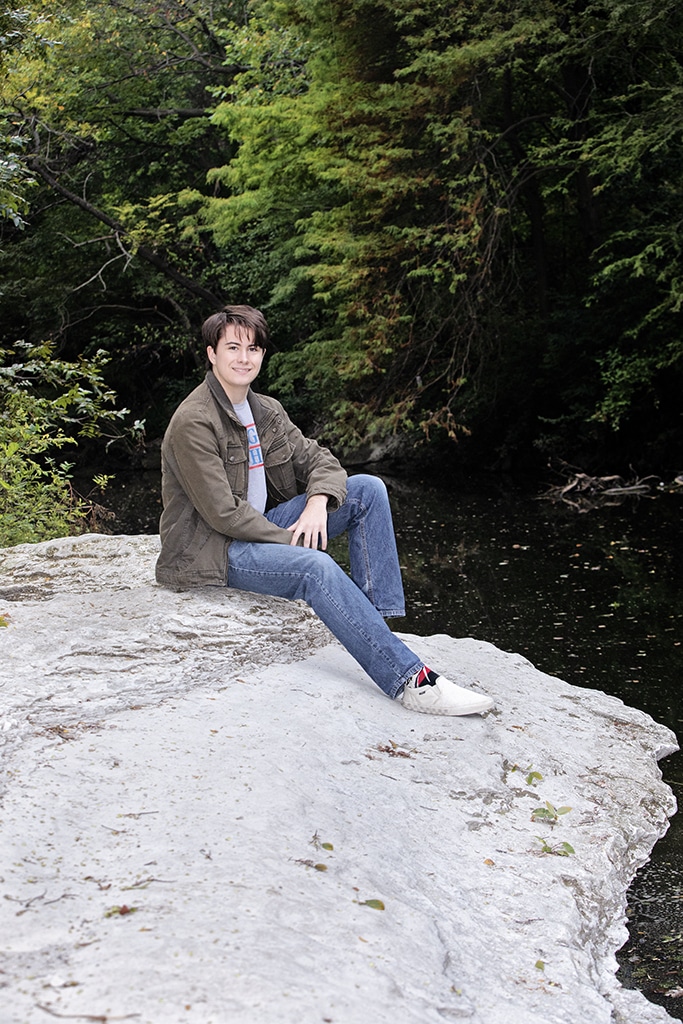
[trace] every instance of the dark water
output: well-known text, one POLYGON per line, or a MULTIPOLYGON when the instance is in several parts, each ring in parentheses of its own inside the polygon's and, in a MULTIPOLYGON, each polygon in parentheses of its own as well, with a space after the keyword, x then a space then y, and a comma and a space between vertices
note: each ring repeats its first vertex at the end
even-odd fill
MULTIPOLYGON (((683 738, 683 698, 680 684, 683 666, 683 493, 629 498, 619 506, 597 508, 585 513, 536 498, 538 490, 506 490, 484 481, 437 489, 384 476, 391 493, 409 608, 400 630, 427 635, 437 633, 474 637, 524 655, 540 669, 577 685, 603 690, 646 712, 683 738)), ((621 982, 638 989, 683 1021, 683 816, 678 814, 629 892, 630 941, 619 954, 621 982)), ((106 496, 118 515, 113 532, 156 532, 159 508, 157 474, 146 474, 120 484, 106 496)), ((683 754, 676 754, 661 763, 664 778, 683 801, 683 754)))

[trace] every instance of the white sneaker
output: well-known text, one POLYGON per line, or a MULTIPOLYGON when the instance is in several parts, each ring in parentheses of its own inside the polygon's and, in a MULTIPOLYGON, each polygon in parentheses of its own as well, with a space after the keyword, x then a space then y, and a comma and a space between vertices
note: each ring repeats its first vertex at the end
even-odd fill
POLYGON ((401 699, 404 707, 408 710, 438 715, 460 716, 486 712, 494 706, 491 697, 458 686, 444 676, 430 672, 430 676, 435 682, 416 686, 417 677, 420 673, 410 679, 405 685, 401 699))

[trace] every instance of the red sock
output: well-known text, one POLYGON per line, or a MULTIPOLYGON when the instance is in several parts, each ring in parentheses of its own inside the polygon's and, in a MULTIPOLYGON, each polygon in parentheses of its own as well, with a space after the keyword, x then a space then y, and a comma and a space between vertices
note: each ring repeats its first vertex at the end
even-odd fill
POLYGON ((436 682, 437 674, 425 665, 418 673, 414 684, 416 688, 426 685, 432 685, 436 682))

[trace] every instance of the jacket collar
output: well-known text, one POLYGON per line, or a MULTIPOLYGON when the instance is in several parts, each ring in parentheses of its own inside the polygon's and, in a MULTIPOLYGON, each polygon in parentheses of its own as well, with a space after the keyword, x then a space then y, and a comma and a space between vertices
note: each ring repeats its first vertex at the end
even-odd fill
MULTIPOLYGON (((205 379, 207 385, 214 399, 217 403, 237 424, 242 425, 234 410, 233 406, 222 386, 216 377, 212 370, 208 370, 205 379)), ((254 392, 250 387, 247 396, 254 418, 256 425, 262 417, 265 411, 258 394, 254 392)))

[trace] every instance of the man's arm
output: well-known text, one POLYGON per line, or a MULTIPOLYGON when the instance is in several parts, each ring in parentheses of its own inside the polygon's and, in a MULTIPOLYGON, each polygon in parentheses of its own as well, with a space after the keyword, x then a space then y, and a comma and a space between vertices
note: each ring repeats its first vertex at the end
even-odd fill
POLYGON ((290 544, 326 550, 328 541, 327 528, 328 511, 338 509, 346 497, 346 472, 333 454, 326 448, 313 439, 306 437, 280 406, 291 448, 296 479, 307 495, 307 503, 298 521, 288 528, 292 535, 290 544))
POLYGON ((286 431, 292 450, 292 457, 296 478, 300 489, 306 492, 308 498, 327 497, 330 511, 335 511, 345 501, 347 474, 335 456, 325 447, 315 440, 305 436, 301 430, 293 424, 284 409, 280 406, 286 431))

